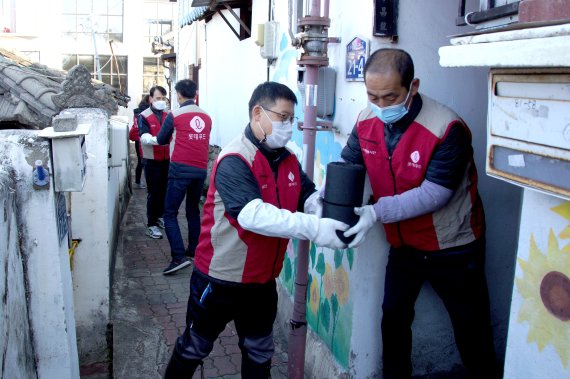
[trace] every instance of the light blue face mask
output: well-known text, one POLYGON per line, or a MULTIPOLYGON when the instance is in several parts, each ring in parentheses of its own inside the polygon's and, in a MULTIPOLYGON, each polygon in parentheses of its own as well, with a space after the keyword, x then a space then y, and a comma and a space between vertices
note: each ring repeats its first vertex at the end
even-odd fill
POLYGON ((396 122, 406 115, 408 111, 406 104, 411 92, 411 87, 405 99, 402 103, 392 105, 384 107, 380 107, 370 102, 370 106, 375 115, 383 122, 386 124, 391 124, 396 122))

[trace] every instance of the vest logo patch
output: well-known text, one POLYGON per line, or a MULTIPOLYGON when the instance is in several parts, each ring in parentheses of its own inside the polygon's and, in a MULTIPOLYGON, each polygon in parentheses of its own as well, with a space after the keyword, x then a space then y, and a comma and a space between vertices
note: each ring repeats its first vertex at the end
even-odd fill
POLYGON ((419 161, 420 157, 420 155, 418 151, 417 150, 413 152, 410 156, 411 159, 413 163, 417 163, 419 161))
POLYGON ((206 123, 205 122, 201 117, 197 116, 196 116, 190 121, 189 125, 192 129, 198 133, 200 133, 206 127, 206 123))
POLYGON ((411 162, 408 162, 408 166, 411 167, 419 169, 422 168, 422 165, 418 163, 420 159, 420 155, 419 151, 415 150, 417 151, 412 152, 410 155, 411 162))
POLYGON ((367 154, 371 155, 375 155, 378 153, 374 150, 370 150, 366 148, 362 148, 362 151, 367 154))
POLYGON ((291 172, 289 172, 288 176, 289 182, 290 180, 289 187, 297 186, 298 183, 295 180, 295 175, 291 172))

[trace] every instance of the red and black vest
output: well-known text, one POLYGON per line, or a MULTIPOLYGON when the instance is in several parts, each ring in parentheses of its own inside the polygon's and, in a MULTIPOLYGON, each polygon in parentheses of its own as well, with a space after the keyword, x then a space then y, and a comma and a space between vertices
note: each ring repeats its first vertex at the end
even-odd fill
POLYGON ((209 142, 212 123, 210 116, 195 104, 190 104, 172 111, 173 121, 173 135, 170 144, 170 150, 171 162, 179 163, 199 168, 206 169, 208 162, 209 142))
MULTIPOLYGON (((436 148, 446 138, 451 126, 458 124, 468 129, 461 119, 451 110, 422 94, 423 104, 420 113, 402 136, 390 157, 387 149, 384 134, 384 125, 368 107, 360 114, 356 127, 364 161, 370 180, 375 201, 382 197, 396 195, 420 186, 425 178, 427 167, 436 148)), ((477 173, 472 157, 460 183, 447 205, 437 211, 400 222, 384 224, 388 242, 395 247, 407 246, 426 251, 434 251, 464 245, 482 237, 485 225, 483 209, 477 190, 477 173)))
POLYGON ((265 236, 245 230, 225 210, 223 202, 216 189, 214 180, 218 164, 225 156, 236 155, 247 163, 258 183, 263 201, 280 208, 296 212, 301 191, 299 164, 293 153, 279 164, 276 180, 268 161, 252 142, 243 134, 222 150, 213 168, 207 197, 203 212, 202 227, 194 263, 197 269, 211 277, 226 281, 241 283, 265 283, 277 277, 281 271, 285 253, 289 240, 282 238, 265 236))
MULTIPOLYGON (((155 145, 141 144, 142 156, 145 159, 150 159, 160 161, 169 160, 170 158, 168 145, 160 146, 162 145, 155 145)), ((157 136, 161 128, 161 123, 149 107, 140 114, 146 121, 149 126, 151 136, 157 136)), ((164 121, 168 113, 163 111, 162 114, 162 120, 164 121)))

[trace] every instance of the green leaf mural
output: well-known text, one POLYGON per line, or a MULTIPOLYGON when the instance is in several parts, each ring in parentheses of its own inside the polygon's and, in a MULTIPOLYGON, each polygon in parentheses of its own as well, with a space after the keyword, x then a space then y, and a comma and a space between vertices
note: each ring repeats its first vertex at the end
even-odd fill
POLYGON ((324 275, 325 271, 325 260, 323 252, 319 253, 317 260, 317 263, 315 269, 320 275, 324 275))
POLYGON ((346 250, 348 262, 349 264, 349 268, 352 269, 354 257, 354 250, 351 248, 346 250))
POLYGON ((316 247, 314 243, 311 243, 309 252, 311 261, 311 268, 313 268, 314 269, 316 261, 316 247))
POLYGON ((285 259, 284 262, 284 266, 283 270, 284 274, 284 279, 287 283, 288 282, 292 279, 292 265, 290 259, 285 259))
POLYGON ((335 269, 339 267, 342 263, 343 254, 342 250, 336 249, 334 252, 334 257, 335 269))
POLYGON ((331 304, 332 308, 333 318, 337 318, 336 317, 339 307, 339 305, 338 300, 336 294, 332 294, 331 297, 331 304))
POLYGON ((321 302, 319 309, 320 321, 325 331, 328 332, 330 327, 330 321, 331 313, 330 304, 328 300, 329 299, 323 299, 325 300, 321 302))

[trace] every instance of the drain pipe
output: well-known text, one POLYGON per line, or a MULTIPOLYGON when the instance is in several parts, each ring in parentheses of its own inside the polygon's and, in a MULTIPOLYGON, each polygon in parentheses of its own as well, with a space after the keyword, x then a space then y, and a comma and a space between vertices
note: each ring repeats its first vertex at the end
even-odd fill
MULTIPOLYGON (((303 169, 309 178, 313 180, 314 172, 315 141, 316 131, 330 130, 330 123, 317 126, 317 103, 318 73, 319 67, 328 66, 327 45, 329 41, 328 30, 330 23, 328 16, 329 0, 324 0, 325 15, 321 17, 321 0, 311 0, 310 14, 299 20, 298 27, 300 32, 292 41, 293 45, 301 49, 302 53, 296 64, 305 68, 304 120, 299 125, 299 129, 303 131, 303 169)), ((290 328, 288 347, 288 379, 302 379, 304 375, 304 369, 306 338, 307 329, 306 310, 310 241, 300 239, 297 250, 297 260, 294 293, 293 315, 290 321, 290 328)))

